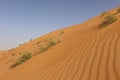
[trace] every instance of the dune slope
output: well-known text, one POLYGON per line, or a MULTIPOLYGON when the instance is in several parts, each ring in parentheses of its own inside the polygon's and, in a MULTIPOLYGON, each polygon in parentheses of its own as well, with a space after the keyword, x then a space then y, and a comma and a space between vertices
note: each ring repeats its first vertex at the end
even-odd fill
POLYGON ((43 39, 48 37, 52 37, 59 34, 62 30, 58 30, 43 36, 35 40, 34 40, 12 50, 7 51, 7 53, 0 60, 1 69, 0 70, 0 80, 120 80, 120 48, 120 13, 116 14, 117 10, 118 9, 114 9, 109 11, 104 15, 102 14, 95 17, 82 24, 75 25, 67 28, 62 29, 64 32, 62 36, 62 41, 58 44, 50 48, 42 53, 39 53, 38 48, 40 47, 32 45, 43 39), (6 64, 9 60, 14 60, 21 51, 23 52, 26 51, 30 51, 30 49, 33 54, 38 53, 26 62, 12 69, 8 69, 11 63, 6 64), (106 15, 108 15, 111 14, 117 17, 117 21, 103 28, 98 27, 101 23, 106 15), (15 53, 16 56, 11 56, 12 53, 15 53))

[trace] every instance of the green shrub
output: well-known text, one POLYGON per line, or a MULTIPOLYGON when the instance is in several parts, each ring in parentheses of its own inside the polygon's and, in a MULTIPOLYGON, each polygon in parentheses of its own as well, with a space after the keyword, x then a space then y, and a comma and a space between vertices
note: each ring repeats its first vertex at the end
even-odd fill
POLYGON ((55 38, 56 37, 52 38, 47 38, 42 40, 43 44, 41 44, 39 50, 40 48, 40 53, 41 53, 47 50, 51 47, 54 46, 62 41, 61 38, 64 33, 63 30, 59 35, 59 36, 55 38))
POLYGON ((25 62, 32 57, 32 54, 29 52, 25 53, 27 54, 22 55, 20 59, 18 59, 18 61, 11 65, 10 68, 13 68, 25 62))
POLYGON ((48 46, 44 46, 40 48, 40 51, 43 52, 47 50, 48 50, 49 47, 48 46))
POLYGON ((106 24, 110 24, 114 23, 117 19, 117 18, 111 15, 106 17, 105 16, 105 21, 104 22, 108 23, 106 24))
POLYGON ((40 48, 40 51, 43 52, 47 50, 51 47, 57 44, 55 41, 51 40, 49 41, 48 41, 45 45, 40 48))
POLYGON ((117 17, 116 17, 112 15, 109 15, 103 19, 105 20, 98 26, 101 28, 105 27, 115 22, 116 20, 117 22, 117 17))
POLYGON ((61 39, 54 40, 50 39, 46 39, 48 40, 47 42, 46 40, 44 45, 40 47, 40 52, 43 52, 47 50, 51 47, 56 45, 56 44, 61 42, 61 39))
POLYGON ((50 42, 49 40, 48 46, 50 47, 56 45, 56 42, 52 40, 50 42))

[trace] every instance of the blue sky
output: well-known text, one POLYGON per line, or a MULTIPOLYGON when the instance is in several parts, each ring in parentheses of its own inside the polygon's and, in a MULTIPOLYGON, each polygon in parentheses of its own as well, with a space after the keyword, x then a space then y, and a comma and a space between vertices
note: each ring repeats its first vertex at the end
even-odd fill
POLYGON ((23 43, 35 38, 52 31, 58 29, 65 27, 71 26, 72 25, 81 23, 97 15, 102 12, 110 9, 115 7, 120 4, 120 0, 0 0, 0 50, 4 50, 13 48, 17 46, 21 43, 23 43))

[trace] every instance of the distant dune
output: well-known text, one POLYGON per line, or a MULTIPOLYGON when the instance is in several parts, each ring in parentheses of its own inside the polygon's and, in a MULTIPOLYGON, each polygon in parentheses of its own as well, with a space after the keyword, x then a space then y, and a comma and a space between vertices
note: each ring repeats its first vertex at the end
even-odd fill
POLYGON ((116 8, 109 11, 107 11, 83 23, 72 26, 62 29, 55 31, 40 37, 34 40, 31 40, 27 43, 22 44, 19 46, 13 49, 6 51, 4 55, 0 59, 0 80, 120 80, 120 8, 116 8), (27 54, 25 53, 30 53, 32 54, 32 58, 28 59, 30 60, 24 61, 29 58, 20 61, 22 55, 27 54), (11 69, 11 66, 12 65, 13 65, 11 69), (15 63, 17 64, 15 65, 12 64, 16 64, 15 63))
POLYGON ((5 51, 0 51, 0 53, 3 53, 5 51))

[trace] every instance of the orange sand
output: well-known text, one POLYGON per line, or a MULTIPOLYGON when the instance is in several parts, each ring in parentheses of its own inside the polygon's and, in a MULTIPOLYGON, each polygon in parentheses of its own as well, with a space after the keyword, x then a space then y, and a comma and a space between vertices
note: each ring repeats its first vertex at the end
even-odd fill
MULTIPOLYGON (((75 25, 67 28, 62 29, 63 32, 64 30, 64 33, 62 37, 62 42, 52 47, 46 51, 42 53, 38 54, 39 52, 39 46, 35 45, 36 43, 45 38, 57 36, 61 31, 61 30, 58 30, 48 34, 29 42, 22 45, 14 49, 8 50, 8 51, 3 54, 5 55, 0 56, 0 80, 120 80, 120 29, 120 12, 119 14, 114 15, 118 17, 118 20, 114 23, 104 28, 100 29, 97 28, 97 24, 98 25, 102 22, 103 18, 99 15, 94 18, 93 18, 82 24, 75 25), (22 52, 26 52, 24 51, 29 51, 33 53, 33 54, 37 53, 37 55, 32 57, 32 58, 23 64, 16 67, 12 69, 9 69, 9 66, 19 57, 19 53, 22 52), (17 55, 13 56, 12 55, 13 53, 17 55)), ((108 12, 112 14, 116 13, 116 9, 112 10, 108 12)))

